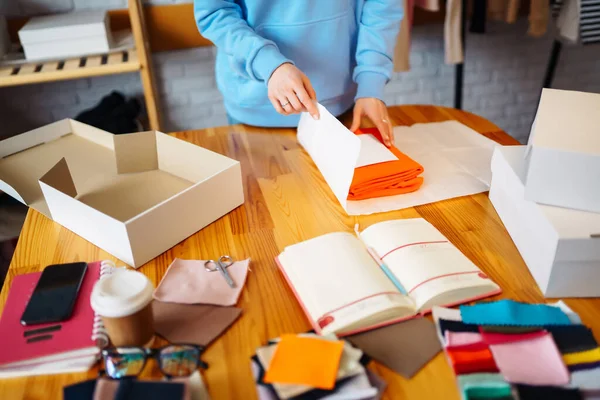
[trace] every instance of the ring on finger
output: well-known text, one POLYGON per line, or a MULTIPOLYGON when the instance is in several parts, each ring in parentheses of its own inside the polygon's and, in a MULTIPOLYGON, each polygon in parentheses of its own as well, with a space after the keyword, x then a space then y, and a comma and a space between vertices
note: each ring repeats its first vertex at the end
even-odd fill
POLYGON ((389 121, 386 119, 382 119, 382 122, 386 123, 389 121))
POLYGON ((281 107, 285 108, 287 106, 291 103, 288 101, 289 102, 281 103, 281 107))

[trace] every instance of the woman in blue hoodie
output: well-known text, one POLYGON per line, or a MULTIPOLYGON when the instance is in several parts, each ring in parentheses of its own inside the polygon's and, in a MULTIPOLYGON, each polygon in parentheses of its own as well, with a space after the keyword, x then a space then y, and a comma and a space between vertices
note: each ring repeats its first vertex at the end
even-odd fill
POLYGON ((307 111, 315 118, 319 118, 318 111, 313 101, 317 100, 335 115, 340 115, 354 106, 352 130, 358 129, 362 116, 368 116, 381 132, 387 145, 392 144, 392 126, 383 99, 383 90, 392 72, 392 52, 403 14, 402 0, 194 0, 195 19, 202 35, 217 46, 216 72, 217 84, 224 97, 225 107, 231 120, 257 126, 284 127, 297 126, 300 112, 307 111))

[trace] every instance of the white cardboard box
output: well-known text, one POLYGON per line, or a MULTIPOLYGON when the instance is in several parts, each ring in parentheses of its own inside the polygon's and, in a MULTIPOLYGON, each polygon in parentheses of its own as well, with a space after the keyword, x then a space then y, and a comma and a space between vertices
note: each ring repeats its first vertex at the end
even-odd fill
POLYGON ((139 267, 240 205, 244 202, 240 162, 159 132, 143 132, 124 135, 114 135, 75 121, 66 119, 0 142, 0 189, 132 266, 139 267))
POLYGON ((111 35, 108 14, 104 11, 91 10, 31 18, 18 33, 27 60, 40 60, 52 58, 72 57, 109 52, 111 45, 111 35))
POLYGON ((550 89, 544 89, 528 143, 525 198, 539 203, 595 212, 600 212, 600 94, 550 89))
POLYGON ((540 205, 524 198, 525 154, 525 146, 496 147, 492 160, 492 181, 489 197, 512 239, 545 297, 600 297, 600 239, 590 236, 600 232, 600 214, 557 207, 540 205))

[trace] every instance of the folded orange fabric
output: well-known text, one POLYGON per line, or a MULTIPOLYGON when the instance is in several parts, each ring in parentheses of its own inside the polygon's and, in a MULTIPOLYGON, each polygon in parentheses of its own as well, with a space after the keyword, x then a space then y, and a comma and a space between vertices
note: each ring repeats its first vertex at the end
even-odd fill
POLYGON ((342 341, 333 341, 311 337, 305 337, 283 334, 263 379, 267 383, 300 384, 322 389, 330 390, 334 388, 344 345, 342 341))
MULTIPOLYGON (((388 149, 399 159, 396 161, 389 161, 360 167, 355 169, 354 176, 349 190, 348 200, 361 200, 403 194, 413 192, 419 189, 423 182, 423 178, 418 176, 425 171, 421 165, 400 151, 394 145, 388 149)), ((371 134, 378 140, 383 143, 381 135, 377 128, 363 128, 355 131, 355 134, 371 134)))

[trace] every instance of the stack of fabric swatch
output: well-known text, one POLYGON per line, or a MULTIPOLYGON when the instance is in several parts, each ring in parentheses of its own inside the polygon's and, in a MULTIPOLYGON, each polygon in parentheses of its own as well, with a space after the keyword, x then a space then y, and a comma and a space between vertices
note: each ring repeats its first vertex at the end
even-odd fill
POLYGON ((600 350, 591 330, 581 323, 580 317, 561 302, 552 305, 519 303, 511 300, 481 303, 471 306, 461 306, 459 310, 435 307, 432 313, 438 329, 438 335, 448 360, 456 375, 463 398, 470 400, 493 399, 542 399, 546 400, 561 399, 600 399, 600 350))
POLYGON ((320 399, 344 399, 348 400, 379 399, 384 391, 386 384, 381 378, 364 367, 370 360, 361 351, 355 348, 348 342, 338 339, 333 335, 321 336, 311 333, 297 335, 293 334, 283 335, 279 338, 272 340, 265 346, 258 348, 251 360, 252 370, 256 381, 259 400, 293 399, 297 400, 320 399))

